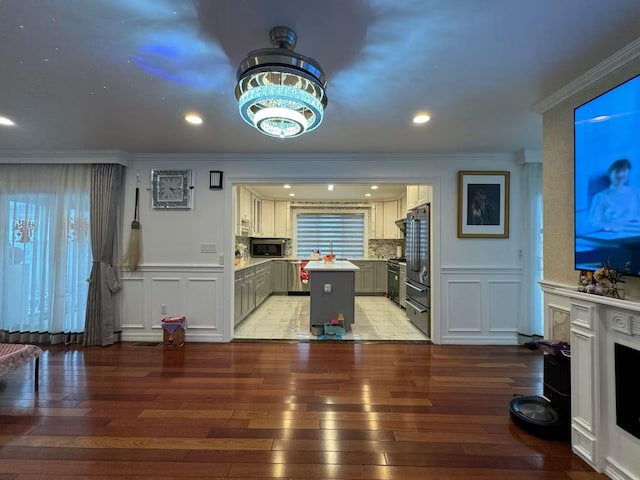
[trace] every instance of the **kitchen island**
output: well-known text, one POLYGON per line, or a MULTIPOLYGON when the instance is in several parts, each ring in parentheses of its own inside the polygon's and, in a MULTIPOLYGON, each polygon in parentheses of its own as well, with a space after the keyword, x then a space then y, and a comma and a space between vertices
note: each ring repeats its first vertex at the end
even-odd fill
POLYGON ((350 262, 345 260, 340 260, 330 263, 322 261, 309 261, 305 268, 310 274, 310 322, 309 329, 313 325, 323 325, 338 317, 339 313, 343 315, 345 331, 350 331, 354 321, 355 311, 355 273, 360 268, 350 262))

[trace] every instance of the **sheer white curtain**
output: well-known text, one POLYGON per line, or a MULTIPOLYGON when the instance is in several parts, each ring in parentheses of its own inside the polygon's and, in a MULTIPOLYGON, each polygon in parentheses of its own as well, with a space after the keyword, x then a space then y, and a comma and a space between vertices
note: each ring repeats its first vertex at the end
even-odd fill
POLYGON ((89 211, 90 165, 0 165, 0 234, 3 240, 0 246, 2 262, 0 270, 0 330, 9 332, 11 341, 54 342, 77 341, 69 335, 83 333, 89 276, 92 262, 89 233, 89 211))
POLYGON ((525 316, 520 328, 520 333, 527 335, 543 335, 543 317, 541 288, 538 282, 542 279, 543 269, 542 246, 543 239, 542 230, 542 163, 528 163, 523 166, 523 198, 528 199, 524 203, 523 216, 525 220, 525 249, 524 256, 526 277, 524 283, 526 290, 525 296, 528 300, 524 305, 528 304, 529 308, 525 310, 525 316))

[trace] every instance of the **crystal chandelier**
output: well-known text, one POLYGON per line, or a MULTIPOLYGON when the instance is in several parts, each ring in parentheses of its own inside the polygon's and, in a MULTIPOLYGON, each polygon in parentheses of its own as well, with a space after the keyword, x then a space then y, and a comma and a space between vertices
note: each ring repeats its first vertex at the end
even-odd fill
POLYGON ((240 63, 237 73, 238 82, 235 91, 240 113, 245 122, 267 135, 282 138, 296 137, 313 130, 321 124, 327 103, 325 76, 320 66, 314 59, 293 52, 297 41, 296 33, 288 27, 276 27, 269 32, 274 48, 265 48, 249 52, 246 58, 240 63))

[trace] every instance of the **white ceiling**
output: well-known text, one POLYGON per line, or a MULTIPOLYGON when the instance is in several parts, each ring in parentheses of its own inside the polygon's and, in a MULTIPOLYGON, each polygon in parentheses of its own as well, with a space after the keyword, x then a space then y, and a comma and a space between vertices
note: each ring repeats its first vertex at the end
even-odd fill
POLYGON ((374 190, 371 183, 351 184, 341 184, 335 183, 332 191, 328 190, 328 184, 289 184, 291 188, 285 189, 282 184, 245 184, 262 198, 277 200, 285 200, 294 202, 307 201, 318 201, 329 202, 336 201, 363 202, 390 200, 395 200, 406 194, 406 184, 384 184, 376 185, 374 190), (289 196, 292 192, 296 196, 289 196))
POLYGON ((503 152, 542 148, 541 118, 529 108, 639 37, 640 4, 639 0, 328 0, 320 1, 284 0, 0 0, 0 114, 14 119, 16 127, 0 127, 0 149, 117 149, 132 152, 193 153, 198 152, 307 153, 374 152, 378 153, 503 152), (241 122, 234 95, 236 67, 250 50, 269 46, 269 29, 280 24, 294 28, 298 34, 297 52, 315 58, 325 69, 329 102, 323 124, 315 131, 298 139, 283 140, 266 137, 241 122), (417 110, 428 110, 433 120, 420 128, 412 125, 410 119, 417 110), (199 111, 205 124, 194 128, 181 119, 187 111, 199 111))

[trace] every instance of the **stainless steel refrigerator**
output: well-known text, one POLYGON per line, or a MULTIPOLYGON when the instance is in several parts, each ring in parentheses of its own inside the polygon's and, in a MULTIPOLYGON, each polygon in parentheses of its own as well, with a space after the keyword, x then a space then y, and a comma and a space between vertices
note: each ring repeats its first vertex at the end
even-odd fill
POLYGON ((406 287, 406 293, 407 315, 411 322, 424 333, 427 337, 431 337, 431 319, 430 280, 431 276, 430 245, 430 204, 424 204, 409 211, 407 215, 406 228, 406 262, 407 266, 406 287))

